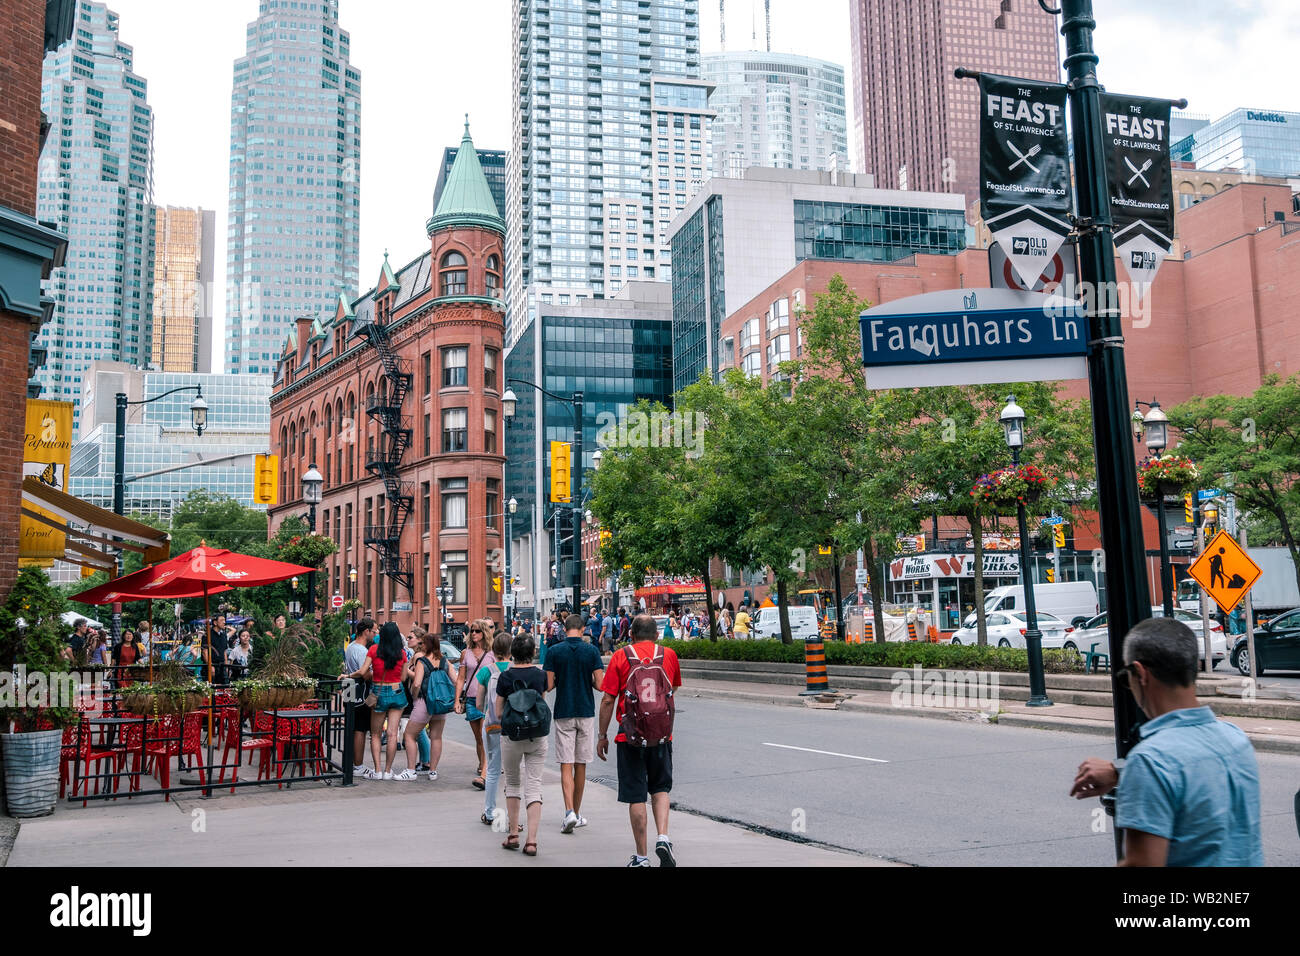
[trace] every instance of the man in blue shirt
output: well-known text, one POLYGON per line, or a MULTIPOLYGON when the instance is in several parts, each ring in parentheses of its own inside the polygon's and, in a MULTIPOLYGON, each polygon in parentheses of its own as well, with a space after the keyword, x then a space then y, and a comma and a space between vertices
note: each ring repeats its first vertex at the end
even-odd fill
POLYGON ((1195 687, 1198 664, 1197 639, 1187 625, 1175 619, 1153 618, 1138 623, 1124 641, 1125 674, 1138 705, 1150 719, 1140 728, 1141 740, 1119 764, 1091 757, 1080 766, 1070 794, 1080 799, 1116 791, 1115 825, 1125 831, 1123 866, 1262 866, 1261 811, 1258 768, 1253 746, 1242 730, 1215 717, 1209 707, 1198 706, 1195 687))
POLYGON ((583 620, 576 614, 571 614, 565 623, 566 637, 551 648, 544 665, 547 676, 547 691, 556 690, 553 709, 557 759, 560 764, 565 815, 560 832, 567 834, 588 822, 579 813, 585 782, 585 767, 594 757, 595 689, 600 688, 604 673, 600 652, 583 637, 583 620))

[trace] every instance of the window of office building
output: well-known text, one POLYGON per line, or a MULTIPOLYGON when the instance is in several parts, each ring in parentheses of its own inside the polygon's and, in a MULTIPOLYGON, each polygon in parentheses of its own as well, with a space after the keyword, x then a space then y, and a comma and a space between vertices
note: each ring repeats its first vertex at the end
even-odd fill
POLYGON ((467 433, 468 409, 463 407, 443 410, 443 433, 442 452, 463 452, 467 450, 467 433))
POLYGON ((468 274, 466 258, 460 253, 453 250, 443 256, 440 268, 441 295, 445 296, 460 295, 466 295, 468 286, 467 281, 468 274))
POLYGON ((440 481, 442 521, 442 529, 462 529, 467 527, 468 478, 453 478, 440 481))
POLYGON ((484 388, 496 390, 497 386, 497 366, 499 354, 496 349, 487 348, 484 352, 484 388))
POLYGON ((464 346, 459 346, 442 349, 442 388, 467 385, 468 348, 464 346))
POLYGON ((461 551, 442 553, 442 564, 447 565, 447 582, 451 587, 452 593, 449 603, 455 605, 463 605, 468 603, 468 569, 467 565, 468 557, 467 552, 461 551))

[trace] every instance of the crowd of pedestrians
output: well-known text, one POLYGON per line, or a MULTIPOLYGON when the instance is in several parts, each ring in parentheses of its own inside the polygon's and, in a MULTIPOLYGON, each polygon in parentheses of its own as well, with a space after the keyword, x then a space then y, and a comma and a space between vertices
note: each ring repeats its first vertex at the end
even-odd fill
POLYGON ((486 619, 470 622, 465 647, 453 674, 436 636, 417 626, 405 638, 397 624, 360 620, 346 649, 340 679, 351 681, 349 697, 354 723, 354 774, 365 780, 413 781, 423 772, 436 781, 447 716, 464 717, 476 750, 476 773, 467 783, 485 792, 480 822, 504 834, 502 848, 537 856, 543 817, 543 770, 552 747, 560 767, 563 813, 557 824, 566 836, 590 825, 582 813, 588 763, 609 759, 609 723, 616 719, 615 755, 619 801, 628 805, 634 850, 628 866, 650 866, 647 830, 652 816, 656 827, 654 850, 661 866, 677 865, 668 830, 669 793, 672 785, 672 730, 675 691, 682 684, 676 654, 658 644, 659 630, 652 615, 632 615, 622 608, 615 614, 583 617, 558 611, 536 623, 518 622, 505 631, 486 619), (407 767, 398 769, 398 740, 404 741, 407 767))

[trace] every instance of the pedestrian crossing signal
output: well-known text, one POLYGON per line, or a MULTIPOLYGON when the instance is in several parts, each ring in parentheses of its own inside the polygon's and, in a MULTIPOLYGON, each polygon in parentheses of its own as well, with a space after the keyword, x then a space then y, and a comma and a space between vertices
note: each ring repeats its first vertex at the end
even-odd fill
POLYGON ((1053 529, 1053 542, 1055 547, 1062 548, 1065 546, 1065 534, 1063 525, 1056 525, 1053 529))
POLYGON ((275 505, 278 489, 278 455, 257 454, 255 460, 253 498, 255 503, 266 505, 275 505))
POLYGON ((1184 495, 1185 511, 1185 522, 1189 524, 1194 523, 1194 518, 1193 497, 1190 493, 1184 495))

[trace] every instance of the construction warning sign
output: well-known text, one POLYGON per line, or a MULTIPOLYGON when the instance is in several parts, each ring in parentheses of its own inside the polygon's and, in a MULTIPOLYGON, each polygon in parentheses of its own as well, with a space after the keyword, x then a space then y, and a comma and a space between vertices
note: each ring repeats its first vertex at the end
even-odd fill
POLYGON ((1190 566, 1189 573, 1216 602, 1226 614, 1235 608, 1261 575, 1261 570, 1234 539, 1225 531, 1220 531, 1209 544, 1197 561, 1190 566))

